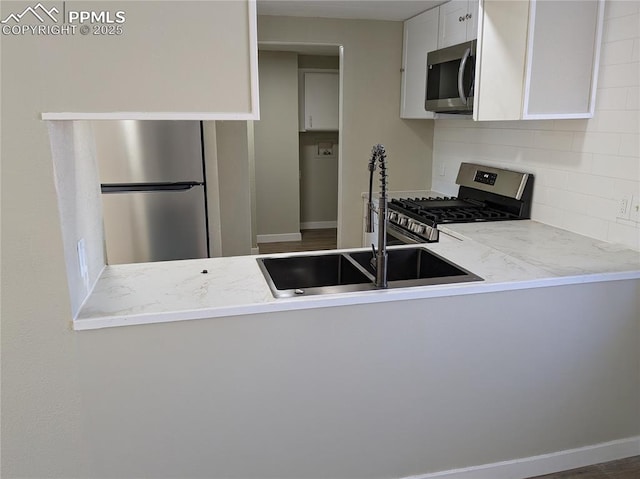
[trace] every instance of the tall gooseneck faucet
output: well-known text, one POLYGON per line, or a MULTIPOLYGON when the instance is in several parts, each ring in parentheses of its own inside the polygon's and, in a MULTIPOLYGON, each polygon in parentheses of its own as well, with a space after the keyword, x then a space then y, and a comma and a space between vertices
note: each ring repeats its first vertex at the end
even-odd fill
POLYGON ((372 201, 373 173, 375 170, 377 160, 380 170, 380 192, 378 202, 378 249, 373 246, 376 273, 375 286, 379 288, 387 288, 387 271, 386 230, 387 208, 387 177, 386 152, 383 145, 377 144, 372 149, 372 154, 369 163, 369 190, 368 209, 366 221, 366 232, 369 233, 373 232, 373 215, 375 208, 372 201))

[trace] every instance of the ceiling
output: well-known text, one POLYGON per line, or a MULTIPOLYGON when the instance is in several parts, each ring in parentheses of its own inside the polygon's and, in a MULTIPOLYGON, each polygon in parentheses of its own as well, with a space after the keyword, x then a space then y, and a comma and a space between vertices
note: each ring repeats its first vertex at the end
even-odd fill
POLYGON ((295 16, 302 17, 315 17, 355 19, 403 21, 424 11, 444 3, 444 0, 313 0, 257 0, 257 15, 295 16))

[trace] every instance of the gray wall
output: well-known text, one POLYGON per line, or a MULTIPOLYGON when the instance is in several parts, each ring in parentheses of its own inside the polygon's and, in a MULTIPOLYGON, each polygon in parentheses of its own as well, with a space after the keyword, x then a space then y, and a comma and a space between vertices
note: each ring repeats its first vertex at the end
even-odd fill
POLYGON ((301 132, 299 136, 300 154, 300 214, 301 228, 305 228, 310 223, 316 223, 337 222, 338 184, 338 132, 301 132), (334 144, 334 157, 319 157, 317 151, 319 142, 334 144))
MULTIPOLYGON (((113 112, 122 111, 145 112, 251 112, 249 48, 248 6, 246 1, 221 0, 212 5, 207 2, 188 2, 188 8, 181 2, 109 2, 109 11, 123 10, 127 16, 122 35, 63 35, 55 37, 34 36, 39 59, 33 66, 38 74, 32 81, 39 84, 37 90, 43 112, 113 112), (189 39, 185 37, 184 25, 189 25, 189 39), (196 63, 190 53, 201 56, 196 63)), ((21 13, 28 2, 3 2, 2 12, 21 13)), ((93 2, 71 2, 68 9, 98 10, 93 2)), ((26 35, 13 38, 3 34, 3 41, 28 42, 26 35)))
POLYGON ((395 22, 258 16, 258 40, 268 42, 314 43, 344 45, 343 80, 343 128, 341 141, 338 241, 338 247, 356 247, 361 245, 363 222, 361 193, 368 190, 368 175, 367 164, 373 144, 380 143, 386 145, 389 161, 389 187, 398 190, 418 190, 428 188, 431 183, 431 168, 433 121, 400 120, 400 78, 403 26, 401 22, 395 22))
POLYGON ((262 235, 299 233, 299 204, 298 119, 297 93, 298 89, 297 54, 289 52, 260 51, 259 59, 261 120, 254 122, 255 172, 257 210, 257 234, 262 235))
POLYGON ((249 148, 247 122, 237 121, 218 121, 210 123, 209 128, 215 128, 215 137, 216 149, 215 154, 207 156, 207 176, 211 178, 218 195, 209 195, 211 208, 211 201, 217 201, 219 212, 219 224, 213 226, 220 241, 220 250, 218 255, 223 256, 245 255, 251 253, 252 240, 251 213, 251 196, 249 148))
MULTIPOLYGON (((21 425, 39 424, 34 434, 47 434, 48 428, 66 421, 84 429, 82 450, 91 464, 87 474, 77 474, 78 460, 53 463, 69 477, 152 478, 393 478, 528 457, 635 436, 640 433, 640 303, 640 280, 409 301, 127 327, 72 333, 75 388, 77 416, 24 418, 21 425)), ((42 441, 23 445, 31 455, 29 462, 3 464, 8 478, 18 476, 16 465, 24 476, 53 476, 40 468, 48 462, 39 453, 54 446, 42 441)), ((16 437, 4 434, 3 449, 9 459, 15 459, 16 437)), ((56 402, 65 395, 53 387, 46 400, 56 402)))

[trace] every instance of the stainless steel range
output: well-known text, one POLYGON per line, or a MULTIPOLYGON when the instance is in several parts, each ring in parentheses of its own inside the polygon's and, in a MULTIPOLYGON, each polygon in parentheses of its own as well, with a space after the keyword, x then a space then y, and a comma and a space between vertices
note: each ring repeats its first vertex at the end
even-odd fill
POLYGON ((439 237, 437 226, 441 224, 530 219, 533 185, 534 175, 499 168, 469 163, 462 163, 455 182, 460 186, 457 197, 438 197, 393 199, 389 204, 387 231, 390 240, 396 244, 409 243, 436 242, 439 237))

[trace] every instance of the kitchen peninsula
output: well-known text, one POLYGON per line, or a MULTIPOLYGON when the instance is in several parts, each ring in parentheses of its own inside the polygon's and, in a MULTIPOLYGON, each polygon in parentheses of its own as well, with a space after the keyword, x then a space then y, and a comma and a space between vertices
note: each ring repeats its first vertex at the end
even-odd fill
MULTIPOLYGON (((74 323, 74 329, 108 328, 100 331, 78 331, 84 349, 94 351, 87 368, 89 383, 118 374, 119 380, 132 381, 133 398, 96 394, 89 406, 89 414, 106 414, 105 420, 117 422, 115 415, 122 401, 139 405, 135 392, 148 383, 162 404, 183 401, 182 388, 190 388, 191 375, 202 376, 218 391, 195 408, 220 430, 204 434, 208 441, 225 440, 212 450, 249 447, 282 461, 260 461, 263 477, 300 477, 308 463, 295 460, 303 456, 312 461, 318 477, 469 477, 526 477, 593 463, 594 457, 604 460, 635 455, 639 447, 640 355, 640 257, 636 252, 528 220, 446 226, 439 241, 425 246, 484 278, 482 282, 282 299, 273 298, 254 256, 107 267, 74 323), (145 379, 150 368, 172 378, 170 387, 145 379), (177 356, 192 369, 188 374, 174 367, 177 356), (140 343, 155 345, 140 357, 140 343), (173 339, 169 345, 163 339, 169 331, 173 339), (411 452, 415 460, 402 459, 411 452)), ((120 424, 117 436, 133 434, 133 425, 120 424)), ((249 464, 239 474, 252 476, 249 464)))

